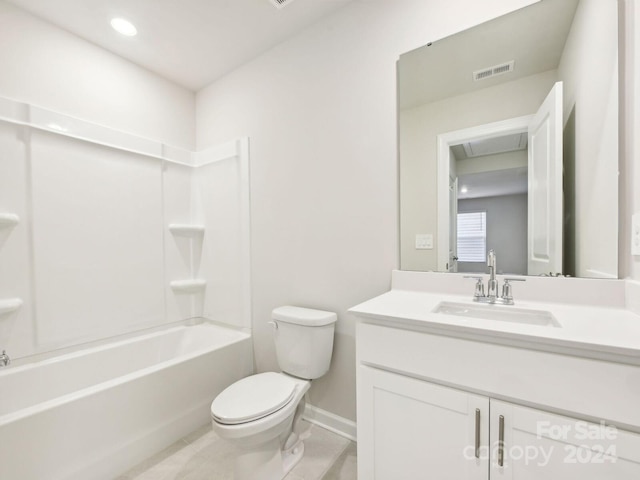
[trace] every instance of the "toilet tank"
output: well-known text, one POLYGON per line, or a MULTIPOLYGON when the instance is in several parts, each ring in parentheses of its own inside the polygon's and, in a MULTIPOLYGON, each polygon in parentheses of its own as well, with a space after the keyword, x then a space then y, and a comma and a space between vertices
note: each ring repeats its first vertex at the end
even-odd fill
POLYGON ((284 306, 273 309, 272 316, 274 323, 274 339, 278 362, 282 371, 299 378, 308 379, 313 379, 321 377, 328 371, 332 355, 335 324, 337 317, 336 313, 292 306, 284 306))

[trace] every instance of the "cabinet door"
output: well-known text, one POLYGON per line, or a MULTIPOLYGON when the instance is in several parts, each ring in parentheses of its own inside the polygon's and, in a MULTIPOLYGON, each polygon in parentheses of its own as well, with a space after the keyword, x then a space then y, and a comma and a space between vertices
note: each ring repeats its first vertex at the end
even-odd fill
POLYGON ((640 435, 601 424, 593 423, 499 401, 491 400, 491 441, 492 451, 490 476, 492 480, 597 480, 640 480, 640 435), (501 416, 504 434, 504 455, 503 466, 498 464, 501 416))
POLYGON ((409 377, 361 365, 358 372, 358 460, 359 480, 420 480, 424 479, 445 480, 487 480, 489 467, 486 453, 489 439, 489 399, 409 377), (476 442, 478 450, 476 458, 476 442))

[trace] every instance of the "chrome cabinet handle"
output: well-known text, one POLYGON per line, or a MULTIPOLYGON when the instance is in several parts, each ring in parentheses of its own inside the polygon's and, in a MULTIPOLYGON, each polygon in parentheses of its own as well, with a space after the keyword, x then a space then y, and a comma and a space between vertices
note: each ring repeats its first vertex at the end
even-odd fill
POLYGON ((504 465, 504 416, 500 415, 499 418, 499 429, 498 452, 498 466, 503 467, 504 465))
POLYGON ((481 414, 480 409, 476 409, 475 414, 475 456, 478 460, 480 457, 480 416, 481 414))

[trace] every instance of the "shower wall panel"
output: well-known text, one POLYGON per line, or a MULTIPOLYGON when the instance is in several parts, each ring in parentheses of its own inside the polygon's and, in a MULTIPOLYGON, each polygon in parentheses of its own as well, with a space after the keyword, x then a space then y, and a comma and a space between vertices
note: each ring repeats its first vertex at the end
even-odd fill
POLYGON ((41 131, 31 133, 30 152, 33 210, 33 240, 35 271, 36 339, 39 347, 67 344, 104 337, 164 322, 163 250, 161 241, 163 229, 162 192, 162 164, 159 160, 41 131))
POLYGON ((195 153, 12 100, 0 97, 0 346, 18 363, 21 359, 112 337, 202 316, 235 327, 251 329, 249 177, 248 139, 233 141, 195 153))
POLYGON ((26 160, 27 145, 26 140, 28 130, 23 126, 0 121, 0 214, 18 215, 19 223, 12 227, 0 228, 0 301, 11 299, 19 299, 23 302, 19 310, 0 314, 0 349, 5 348, 17 356, 32 349, 32 338, 30 276, 31 265, 29 253, 30 236, 29 231, 29 202, 27 194, 28 188, 28 166, 26 160), (7 339, 13 339, 10 351, 7 339))

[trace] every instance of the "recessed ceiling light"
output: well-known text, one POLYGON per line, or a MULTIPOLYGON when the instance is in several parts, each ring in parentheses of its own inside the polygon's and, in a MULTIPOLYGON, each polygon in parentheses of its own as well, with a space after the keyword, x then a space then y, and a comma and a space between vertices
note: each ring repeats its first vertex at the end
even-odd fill
POLYGON ((463 185, 460 190, 461 194, 462 192, 463 194, 468 192, 468 187, 464 185, 463 185))
POLYGON ((118 32, 126 36, 134 36, 137 34, 137 30, 135 26, 130 22, 122 18, 113 18, 110 23, 113 28, 118 32))

